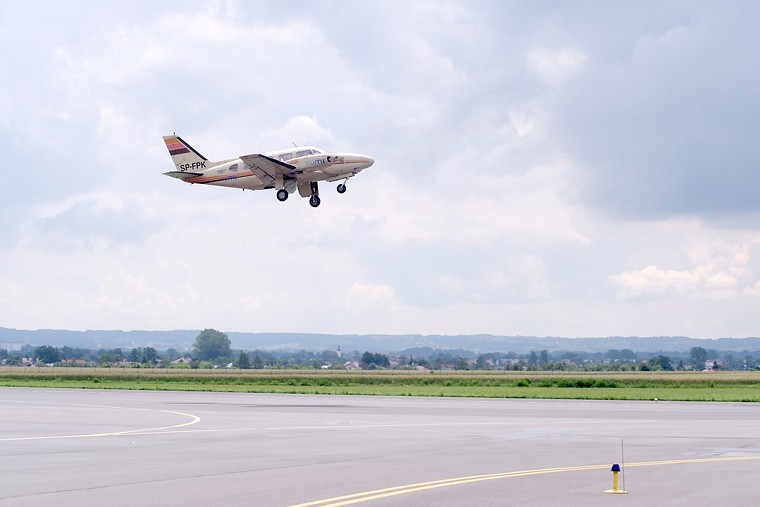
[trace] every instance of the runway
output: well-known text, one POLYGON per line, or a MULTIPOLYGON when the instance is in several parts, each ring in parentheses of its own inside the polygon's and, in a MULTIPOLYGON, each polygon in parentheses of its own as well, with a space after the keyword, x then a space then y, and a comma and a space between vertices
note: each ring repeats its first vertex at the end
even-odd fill
POLYGON ((718 504, 755 505, 758 497, 756 482, 760 477, 760 405, 750 404, 329 396, 0 388, 0 505, 173 505, 338 506, 585 505, 664 503, 679 506, 718 504), (624 496, 602 493, 612 486, 611 464, 624 462, 624 496))

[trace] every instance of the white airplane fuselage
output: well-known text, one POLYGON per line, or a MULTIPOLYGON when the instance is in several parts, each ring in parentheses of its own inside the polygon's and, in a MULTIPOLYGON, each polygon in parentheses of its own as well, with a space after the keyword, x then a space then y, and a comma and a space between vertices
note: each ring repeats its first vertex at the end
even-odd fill
POLYGON ((330 153, 312 146, 297 147, 258 154, 246 155, 237 158, 214 162, 208 160, 197 152, 178 136, 165 136, 164 140, 177 170, 164 173, 188 183, 211 185, 253 190, 268 189, 277 189, 277 199, 283 201, 297 189, 302 197, 310 197, 310 203, 314 208, 320 204, 317 182, 323 181, 332 182, 344 180, 338 187, 338 192, 342 193, 346 191, 345 181, 374 164, 372 157, 350 153, 330 153))

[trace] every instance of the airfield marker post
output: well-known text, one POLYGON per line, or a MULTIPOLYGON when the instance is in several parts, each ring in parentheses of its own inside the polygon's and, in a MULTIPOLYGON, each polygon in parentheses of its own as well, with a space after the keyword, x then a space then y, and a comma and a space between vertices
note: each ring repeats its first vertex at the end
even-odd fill
POLYGON ((611 471, 613 472, 613 488, 609 490, 605 490, 604 493, 613 494, 627 494, 626 491, 618 488, 618 483, 619 479, 618 477, 620 470, 620 465, 616 463, 612 465, 611 471))

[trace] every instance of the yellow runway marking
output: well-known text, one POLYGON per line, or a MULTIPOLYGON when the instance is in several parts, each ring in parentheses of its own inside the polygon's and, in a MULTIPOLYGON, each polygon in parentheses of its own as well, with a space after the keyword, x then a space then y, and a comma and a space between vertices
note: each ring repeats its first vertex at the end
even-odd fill
MULTIPOLYGON (((454 478, 399 486, 369 491, 293 505, 288 507, 337 507, 361 503, 384 498, 427 490, 484 481, 554 473, 604 469, 610 468, 609 464, 527 470, 454 478)), ((629 463, 625 464, 625 467, 637 467, 671 465, 695 463, 758 460, 759 456, 747 456, 743 457, 705 458, 629 463)))

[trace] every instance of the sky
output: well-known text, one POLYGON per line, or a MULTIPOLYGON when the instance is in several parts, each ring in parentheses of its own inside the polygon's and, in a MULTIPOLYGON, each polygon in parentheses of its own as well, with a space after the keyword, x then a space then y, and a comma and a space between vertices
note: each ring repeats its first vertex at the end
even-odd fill
POLYGON ((215 328, 223 331, 358 334, 482 334, 582 337, 629 336, 747 337, 760 335, 760 41, 758 2, 642 1, 211 1, 58 2, 0 1, 0 149, 4 179, 0 183, 0 327, 18 328, 159 330, 215 328), (350 181, 345 195, 323 182, 319 209, 296 196, 280 204, 272 191, 251 191, 187 184, 161 174, 174 168, 161 137, 175 132, 211 161, 284 148, 294 143, 373 156, 375 164, 350 181))

